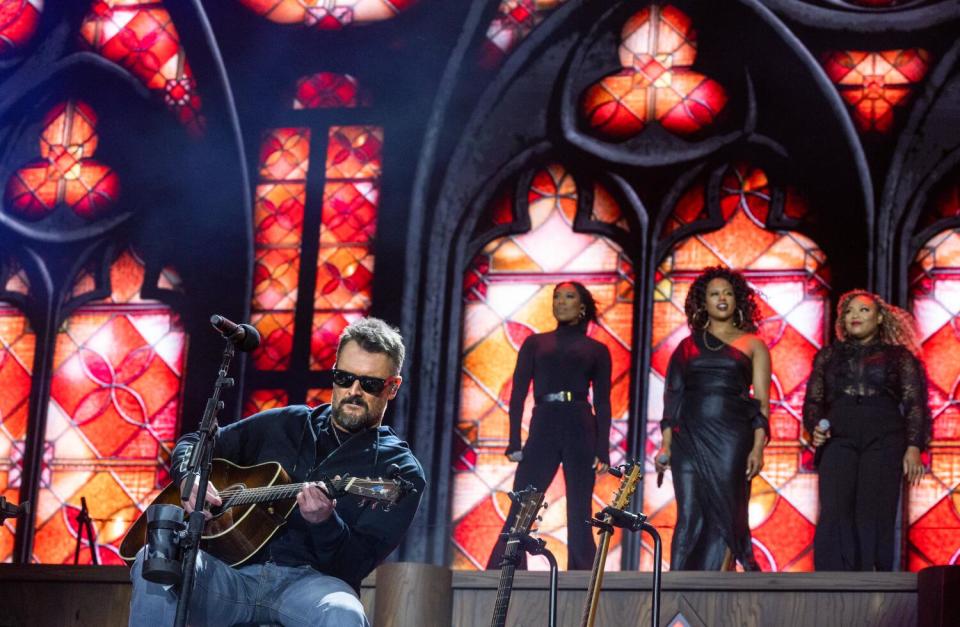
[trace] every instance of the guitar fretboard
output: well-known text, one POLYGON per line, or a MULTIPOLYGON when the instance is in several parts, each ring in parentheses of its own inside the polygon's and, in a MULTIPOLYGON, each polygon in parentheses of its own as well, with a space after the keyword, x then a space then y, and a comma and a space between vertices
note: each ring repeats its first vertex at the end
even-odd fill
MULTIPOLYGON (((251 488, 227 489, 220 493, 224 508, 241 505, 263 503, 294 498, 308 485, 316 482, 299 483, 251 488)), ((324 484, 329 487, 332 496, 348 493, 377 500, 394 501, 393 492, 380 482, 352 477, 343 479, 323 480, 324 484)))

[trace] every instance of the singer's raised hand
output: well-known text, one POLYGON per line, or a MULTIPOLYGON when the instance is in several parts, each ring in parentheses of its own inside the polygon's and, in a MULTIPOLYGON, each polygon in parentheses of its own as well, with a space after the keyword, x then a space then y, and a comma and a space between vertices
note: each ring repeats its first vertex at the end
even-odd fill
MULTIPOLYGON (((181 495, 183 492, 183 483, 192 479, 192 485, 190 495, 188 499, 182 501, 185 512, 188 515, 194 511, 196 505, 199 482, 196 477, 187 476, 181 482, 181 495)), ((222 505, 222 501, 217 490, 212 482, 208 481, 206 493, 206 502, 208 506, 218 506, 222 505)), ((209 520, 212 516, 206 508, 203 512, 205 520, 209 520)))

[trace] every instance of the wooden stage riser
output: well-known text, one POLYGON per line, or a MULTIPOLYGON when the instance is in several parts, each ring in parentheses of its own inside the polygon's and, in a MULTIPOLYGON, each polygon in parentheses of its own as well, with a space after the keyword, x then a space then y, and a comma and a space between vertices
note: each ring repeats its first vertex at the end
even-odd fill
MULTIPOLYGON (((917 625, 917 575, 910 573, 796 573, 792 574, 726 573, 664 573, 660 623, 664 626, 680 611, 691 626, 825 626, 848 627, 871 626, 913 627, 917 625)), ((127 621, 130 587, 126 569, 113 567, 23 567, 0 564, 0 627, 123 626, 127 621)), ((447 607, 448 618, 375 621, 374 627, 448 627, 485 627, 489 625, 499 577, 498 572, 453 572, 451 588, 435 585, 423 587, 419 571, 437 568, 417 564, 382 572, 395 576, 380 583, 392 592, 383 601, 400 605, 395 608, 375 607, 376 574, 365 580, 361 598, 369 616, 411 616, 418 599, 430 599, 421 609, 447 607)), ((649 626, 650 573, 608 573, 604 581, 596 627, 649 626)), ((537 627, 546 625, 548 598, 546 573, 517 573, 507 624, 513 627, 537 627)), ((589 572, 567 572, 560 576, 558 626, 579 626, 589 572)))

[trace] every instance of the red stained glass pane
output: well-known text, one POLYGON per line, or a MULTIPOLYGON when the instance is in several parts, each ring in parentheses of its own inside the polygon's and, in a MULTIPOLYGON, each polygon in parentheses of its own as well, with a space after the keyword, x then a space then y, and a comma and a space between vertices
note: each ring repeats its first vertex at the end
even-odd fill
POLYGON ((310 130, 306 128, 277 128, 265 133, 260 152, 260 183, 257 187, 254 214, 255 259, 253 285, 252 320, 261 335, 261 344, 253 353, 254 366, 262 370, 286 369, 290 366, 294 329, 294 313, 298 297, 303 222, 306 199, 306 179, 309 169, 310 130))
POLYGON ((76 519, 81 497, 86 496, 96 530, 101 563, 120 563, 117 551, 125 531, 169 479, 165 467, 174 443, 179 415, 180 392, 186 348, 185 335, 179 317, 164 304, 140 298, 144 266, 133 254, 123 253, 111 268, 112 297, 84 306, 71 315, 58 333, 45 439, 40 495, 38 499, 34 558, 41 563, 65 563, 71 560, 77 532, 76 519))
POLYGON ((283 390, 271 389, 258 389, 250 392, 247 396, 243 411, 243 416, 249 416, 262 411, 286 406, 289 402, 287 393, 283 390))
POLYGON ((368 310, 371 303, 370 298, 373 276, 373 256, 368 247, 343 247, 324 248, 319 259, 315 305, 318 310, 368 310))
POLYGON ((182 124, 194 133, 202 132, 204 123, 201 113, 201 100, 195 79, 172 19, 162 2, 152 1, 133 2, 121 0, 96 1, 80 27, 81 38, 93 51, 122 66, 132 73, 149 89, 159 96, 182 124))
POLYGON ((381 171, 381 155, 384 136, 382 128, 370 126, 338 126, 331 128, 329 132, 326 162, 326 175, 328 180, 345 179, 372 179, 379 178, 381 171))
POLYGON ((22 219, 32 221, 43 219, 52 213, 58 205, 66 205, 77 215, 87 220, 95 220, 109 213, 116 204, 120 191, 119 177, 110 167, 96 160, 94 154, 98 146, 97 117, 93 109, 85 103, 71 100, 57 105, 46 116, 39 144, 41 158, 24 165, 11 174, 6 183, 3 208, 22 219))
MULTIPOLYGON (((512 374, 520 344, 532 333, 552 330, 556 324, 551 312, 552 286, 565 279, 577 280, 588 286, 598 302, 599 324, 591 326, 590 335, 607 346, 612 356, 612 405, 614 410, 610 449, 614 462, 623 459, 628 408, 633 310, 633 267, 618 248, 601 237, 572 231, 578 190, 572 176, 561 165, 551 165, 536 172, 529 189, 531 230, 523 234, 504 237, 488 243, 465 276, 460 412, 454 440, 453 567, 461 569, 484 568, 509 506, 505 491, 511 489, 515 467, 502 454, 508 440, 508 407, 512 374)), ((566 562, 565 486, 559 473, 548 490, 549 507, 539 528, 562 564, 566 562)), ((599 509, 615 486, 601 477, 594 491, 594 503, 599 509)), ((608 217, 622 215, 608 194, 598 210, 608 217)), ((619 569, 619 536, 607 564, 608 569, 619 569)), ((533 404, 529 401, 524 420, 525 431, 533 404)), ((547 564, 533 561, 530 568, 544 568, 547 564)))
MULTIPOLYGON (((771 441, 765 452, 766 465, 760 477, 755 478, 750 506, 750 523, 753 530, 755 554, 765 570, 811 570, 812 537, 817 513, 816 475, 808 474, 801 464, 805 445, 800 424, 806 384, 815 351, 823 345, 827 311, 827 260, 813 242, 796 232, 766 230, 772 194, 771 184, 763 170, 740 164, 730 167, 721 179, 720 206, 726 224, 717 230, 692 236, 678 242, 658 268, 655 277, 651 364, 647 416, 647 468, 653 468, 653 457, 659 448, 663 387, 667 364, 674 349, 689 333, 683 308, 690 285, 704 266, 721 265, 740 270, 757 291, 763 320, 759 332, 772 354, 771 441)), ((643 510, 658 520, 658 530, 666 530, 664 555, 668 555, 676 511, 671 482, 645 491, 643 510)), ((706 217, 705 183, 702 179, 681 197, 665 229, 667 233, 706 217)), ((787 203, 798 217, 806 210, 801 197, 790 191, 787 203)), ((652 547, 645 544, 640 568, 652 568, 652 547)))
MULTIPOLYGON (((960 229, 948 229, 931 238, 920 251, 912 267, 912 310, 917 320, 929 386, 929 401, 933 422, 933 437, 930 447, 930 466, 919 487, 909 487, 908 568, 914 571, 933 565, 955 564, 960 556, 960 503, 951 488, 960 482, 960 381, 960 229)), ((936 202, 929 213, 938 214, 944 210, 943 200, 951 197, 949 191, 936 202)), ((937 218, 927 218, 930 223, 937 218)))
POLYGON ((650 123, 657 122, 670 133, 687 136, 709 127, 725 107, 727 96, 722 86, 710 78, 691 69, 696 57, 696 35, 689 17, 672 5, 654 4, 641 10, 628 19, 622 30, 619 51, 621 70, 598 81, 583 92, 582 113, 594 134, 615 141, 626 140, 640 133, 650 123))
POLYGON ((18 53, 31 41, 37 30, 43 9, 43 0, 3 0, 0 4, 0 59, 12 56, 18 53))
POLYGON ((360 312, 341 312, 337 313, 318 313, 313 316, 313 331, 311 339, 311 362, 310 366, 312 370, 327 370, 333 367, 336 360, 336 353, 339 337, 345 327, 362 316, 360 312))
MULTIPOLYGON (((23 451, 26 434, 32 373, 36 338, 25 316, 14 308, 0 301, 0 495, 15 503, 19 502, 19 493, 23 451)), ((0 562, 11 561, 16 523, 16 519, 7 519, 0 527, 0 562)))
POLYGON ((417 0, 331 0, 323 2, 296 0, 238 0, 245 6, 257 14, 273 22, 283 24, 297 24, 321 30, 334 30, 353 25, 358 25, 391 19, 414 4, 417 0))
POLYGON ((827 74, 837 87, 841 96, 850 105, 856 124, 861 132, 887 132, 892 128, 894 120, 894 108, 903 106, 918 83, 925 77, 931 63, 929 51, 918 48, 871 52, 865 51, 832 51, 822 55, 821 62, 827 74))
POLYGON ((372 240, 376 230, 376 220, 379 197, 379 186, 376 181, 329 181, 324 189, 324 203, 322 215, 321 245, 359 243, 368 243, 372 240))
POLYGON ((370 105, 369 96, 360 89, 357 79, 350 75, 327 72, 321 72, 311 75, 302 77, 297 81, 293 105, 295 110, 306 109, 352 108, 370 105))
POLYGON ((499 65, 523 39, 527 37, 551 12, 563 4, 566 0, 501 0, 497 13, 488 27, 485 40, 482 46, 480 61, 481 66, 490 69, 499 65))

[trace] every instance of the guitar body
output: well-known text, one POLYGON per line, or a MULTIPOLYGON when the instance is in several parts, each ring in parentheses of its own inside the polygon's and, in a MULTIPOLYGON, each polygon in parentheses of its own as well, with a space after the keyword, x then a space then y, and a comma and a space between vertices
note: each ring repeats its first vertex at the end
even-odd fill
MULTIPOLYGON (((213 509, 214 517, 206 523, 202 536, 201 548, 232 566, 240 565, 255 554, 276 532, 283 524, 296 505, 295 497, 264 503, 238 505, 221 512, 213 509)), ((290 478, 277 462, 269 462, 249 467, 238 466, 224 459, 213 459, 209 481, 222 493, 232 489, 247 489, 290 484, 290 478)), ((144 511, 128 531, 120 547, 120 556, 131 564, 146 542, 147 518, 144 511)), ((151 504, 167 504, 182 506, 178 486, 170 483, 151 504)))

